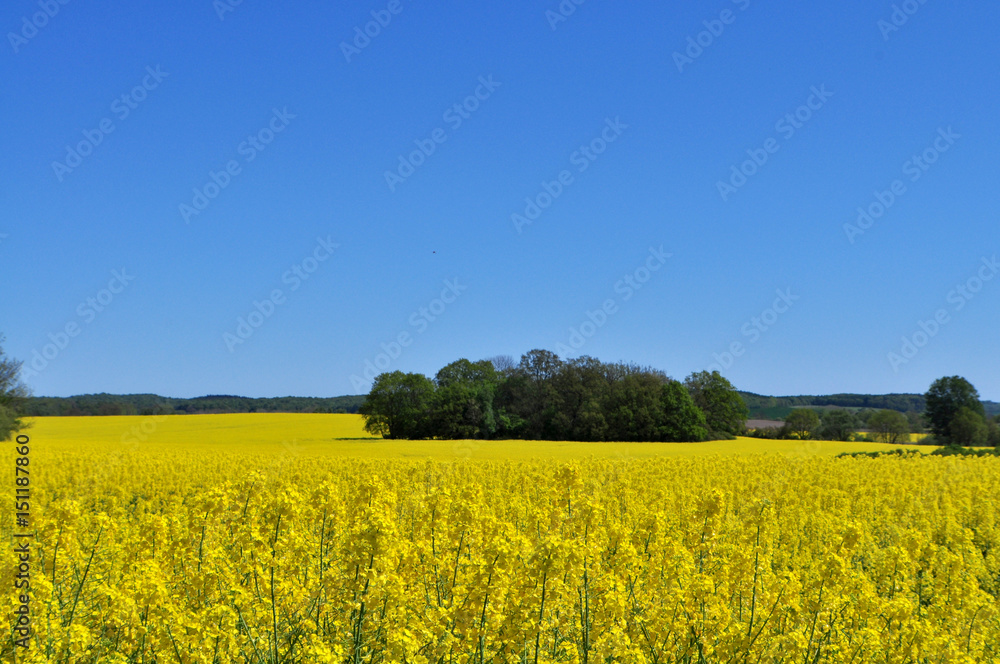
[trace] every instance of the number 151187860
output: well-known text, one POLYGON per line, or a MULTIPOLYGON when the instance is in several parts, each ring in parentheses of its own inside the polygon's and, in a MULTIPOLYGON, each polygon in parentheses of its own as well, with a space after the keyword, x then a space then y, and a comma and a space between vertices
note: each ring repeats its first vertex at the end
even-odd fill
POLYGON ((17 444, 16 451, 18 455, 15 460, 15 477, 16 493, 15 497, 16 509, 16 522, 18 527, 27 528, 29 524, 30 505, 29 500, 30 493, 29 464, 29 457, 28 436, 20 435, 16 439, 17 444))

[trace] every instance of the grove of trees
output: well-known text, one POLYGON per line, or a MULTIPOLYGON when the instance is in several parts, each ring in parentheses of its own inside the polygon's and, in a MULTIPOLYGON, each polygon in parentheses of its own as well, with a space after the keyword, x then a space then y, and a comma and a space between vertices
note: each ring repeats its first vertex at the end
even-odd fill
POLYGON ((682 384, 658 370, 624 363, 605 363, 587 356, 565 361, 547 350, 531 350, 516 363, 508 356, 475 362, 463 358, 442 368, 432 380, 423 375, 396 371, 379 375, 359 412, 365 417, 367 431, 389 438, 518 439, 594 441, 662 441, 691 442, 730 437, 742 431, 748 410, 733 386, 717 372, 693 374, 682 384))
POLYGON ((775 437, 804 439, 809 438, 834 441, 869 440, 873 437, 880 442, 895 443, 904 443, 909 441, 910 426, 908 418, 901 412, 889 409, 865 411, 855 413, 845 409, 824 410, 821 415, 811 409, 795 409, 786 419, 784 427, 776 431, 775 437), (870 432, 870 436, 863 435, 858 430, 867 428, 870 432))

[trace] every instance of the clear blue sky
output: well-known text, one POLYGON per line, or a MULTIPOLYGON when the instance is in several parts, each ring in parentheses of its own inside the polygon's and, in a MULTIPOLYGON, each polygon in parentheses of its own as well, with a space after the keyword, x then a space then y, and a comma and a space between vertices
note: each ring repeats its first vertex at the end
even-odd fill
POLYGON ((923 392, 937 376, 963 374, 989 399, 1000 400, 1000 279, 987 263, 1000 252, 998 227, 1000 6, 913 1, 894 19, 892 2, 585 2, 560 21, 558 2, 425 2, 279 3, 185 0, 160 6, 92 0, 11 0, 0 10, 3 148, 0 164, 0 324, 8 354, 43 368, 27 378, 36 395, 149 392, 181 397, 210 394, 331 396, 356 392, 367 362, 431 375, 447 362, 544 348, 653 365, 680 379, 719 360, 736 387, 764 394, 923 392), (855 233, 859 209, 884 205, 884 214, 855 233), (239 327, 258 304, 271 313, 239 327), (263 304, 277 288, 279 304, 263 304))

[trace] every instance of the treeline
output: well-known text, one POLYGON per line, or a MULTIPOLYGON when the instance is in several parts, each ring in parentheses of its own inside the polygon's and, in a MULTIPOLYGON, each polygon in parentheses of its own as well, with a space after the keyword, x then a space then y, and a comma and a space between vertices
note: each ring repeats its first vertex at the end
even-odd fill
POLYGON ((365 396, 346 396, 327 398, 296 397, 258 398, 224 395, 213 395, 187 399, 172 398, 149 394, 133 395, 113 395, 104 393, 69 397, 29 397, 24 401, 23 414, 27 416, 93 416, 240 413, 357 413, 364 400, 365 396))
MULTIPOLYGON (((780 397, 766 396, 745 392, 740 392, 750 411, 751 418, 768 419, 783 419, 795 408, 811 407, 815 408, 830 407, 864 410, 875 412, 881 410, 892 410, 904 413, 923 413, 926 409, 926 396, 921 394, 894 394, 880 395, 858 394, 840 394, 817 396, 784 396, 780 397)), ((993 416, 1000 414, 1000 402, 983 401, 986 414, 993 416)))
POLYGON ((747 431, 747 435, 758 438, 775 439, 811 439, 841 441, 861 441, 897 444, 909 442, 909 433, 921 433, 925 431, 922 414, 914 411, 903 413, 891 409, 852 411, 845 408, 828 408, 820 409, 798 408, 791 411, 785 419, 783 426, 754 428, 747 431))
POLYGON ((903 413, 892 409, 852 411, 846 408, 823 409, 797 408, 790 411, 781 427, 756 428, 747 432, 750 436, 762 438, 786 438, 848 441, 869 440, 895 444, 908 442, 910 433, 931 432, 920 444, 950 446, 979 446, 1000 447, 1000 415, 991 414, 974 386, 967 380, 959 376, 950 376, 937 379, 922 397, 924 408, 922 412, 910 411, 903 413), (863 434, 858 428, 868 429, 863 434))
POLYGON ((516 362, 508 356, 473 362, 463 358, 444 367, 433 377, 396 371, 379 375, 360 411, 365 418, 368 432, 393 439, 510 439, 600 441, 661 441, 692 442, 731 437, 743 430, 748 408, 730 383, 717 372, 691 374, 683 384, 652 368, 622 363, 605 363, 587 356, 565 361, 546 350, 532 350, 516 362))

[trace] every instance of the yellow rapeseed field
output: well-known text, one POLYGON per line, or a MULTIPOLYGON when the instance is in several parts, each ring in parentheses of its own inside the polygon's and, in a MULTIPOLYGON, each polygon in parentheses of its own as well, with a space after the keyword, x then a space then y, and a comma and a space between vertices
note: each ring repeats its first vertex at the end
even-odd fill
MULTIPOLYGON (((741 440, 697 445, 345 440, 365 437, 357 416, 229 415, 156 418, 58 418, 35 420, 30 436, 33 633, 18 662, 115 663, 606 663, 968 663, 1000 660, 1000 504, 1000 459, 935 457, 833 458, 841 450, 886 449, 873 444, 741 440)), ((9 550, 2 558, 3 578, 16 578, 18 561, 9 550)), ((4 637, 0 659, 12 662, 13 638, 4 637)), ((13 509, 0 514, 4 536, 11 534, 13 509)), ((14 635, 11 612, 4 612, 5 635, 14 635)), ((18 602, 12 583, 8 583, 9 606, 18 602)), ((12 466, 14 442, 4 458, 12 466)))

